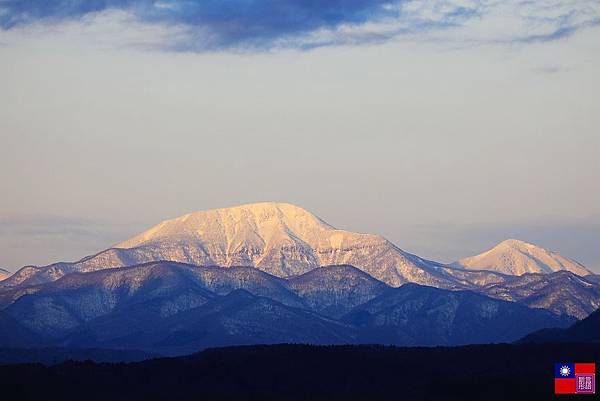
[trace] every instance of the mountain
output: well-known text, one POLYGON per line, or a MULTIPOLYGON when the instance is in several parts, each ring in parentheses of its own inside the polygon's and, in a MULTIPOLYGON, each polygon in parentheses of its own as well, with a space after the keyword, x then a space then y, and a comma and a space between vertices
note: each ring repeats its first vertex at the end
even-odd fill
POLYGON ((375 343, 430 346, 435 345, 456 345, 482 343, 511 342, 534 330, 550 327, 563 327, 574 320, 558 316, 540 309, 532 309, 516 303, 494 299, 469 291, 452 291, 411 284, 406 284, 401 287, 388 290, 382 295, 364 304, 357 307, 343 318, 344 322, 354 325, 362 329, 362 336, 375 343))
POLYGON ((461 259, 450 266, 471 270, 489 270, 505 274, 516 275, 522 275, 526 273, 548 273, 565 270, 583 276, 591 274, 589 270, 579 263, 563 256, 556 252, 549 251, 535 245, 522 241, 510 239, 501 243, 492 249, 479 255, 461 259))
POLYGON ((0 347, 13 348, 28 347, 34 345, 38 347, 46 345, 46 339, 23 325, 15 319, 0 311, 0 347))
POLYGON ((456 280, 443 269, 443 265, 423 259, 402 250, 379 235, 355 233, 336 229, 314 215, 299 207, 283 203, 258 203, 229 208, 196 212, 163 222, 138 235, 96 255, 91 256, 74 263, 59 263, 43 267, 28 266, 21 269, 2 284, 5 288, 21 285, 33 285, 55 280, 67 274, 75 272, 86 272, 134 265, 161 260, 181 262, 202 266, 251 266, 275 276, 283 278, 300 275, 322 266, 348 264, 356 267, 388 285, 397 286, 407 282, 411 282, 445 288, 453 288, 457 286, 456 280))
POLYGON ((503 282, 488 285, 482 288, 481 292, 491 297, 520 303, 533 308, 542 308, 553 312, 558 315, 562 314, 574 317, 578 319, 583 319, 600 307, 600 284, 591 279, 592 276, 581 277, 567 271, 559 271, 554 273, 544 274, 540 273, 526 274, 519 276, 510 276, 503 282))
POLYGON ((390 287, 356 268, 346 265, 317 268, 303 275, 288 280, 290 286, 307 304, 313 310, 330 317, 338 318, 347 313, 353 308, 374 298, 386 291, 390 287))
POLYGON ((392 288, 354 267, 345 265, 321 267, 299 276, 282 279, 251 267, 203 267, 173 262, 153 262, 135 266, 69 274, 55 281, 28 287, 7 289, 0 294, 0 347, 54 347, 140 350, 165 355, 185 354, 209 347, 242 344, 301 342, 318 344, 361 343, 388 343, 408 345, 454 345, 472 342, 511 341, 535 330, 546 327, 562 327, 568 319, 544 311, 466 291, 455 291, 410 284, 392 288))
MULTIPOLYGON (((56 281, 25 288, 11 289, 0 294, 0 309, 5 309, 4 314, 17 321, 23 326, 46 337, 59 338, 79 327, 108 314, 136 310, 141 322, 150 319, 162 319, 199 306, 220 295, 226 295, 237 289, 244 289, 258 296, 263 296, 293 307, 305 308, 305 303, 288 286, 285 281, 253 268, 229 268, 201 267, 171 262, 155 262, 126 268, 108 269, 87 273, 72 273, 56 281)), ((126 314, 126 318, 133 319, 135 314, 126 314)), ((132 321, 123 324, 133 325, 132 321)))
POLYGON ((0 268, 0 281, 4 280, 11 276, 12 274, 7 270, 0 268))
POLYGON ((587 281, 598 284, 600 285, 600 275, 598 274, 590 274, 592 275, 587 275, 585 278, 587 281))
POLYGON ((597 310, 586 318, 577 322, 570 327, 565 329, 556 328, 550 329, 540 330, 532 333, 523 338, 520 342, 523 343, 600 343, 600 310, 597 310))
POLYGON ((310 311, 287 306, 268 298, 255 296, 244 290, 235 290, 227 295, 215 297, 203 305, 163 319, 152 313, 152 308, 147 306, 130 308, 96 319, 67 337, 63 343, 71 347, 133 348, 158 352, 164 355, 178 355, 187 354, 209 347, 232 345, 289 343, 340 344, 356 342, 353 328, 336 321, 324 318, 310 311))
POLYGON ((254 268, 240 267, 225 268, 196 266, 172 262, 155 262, 130 267, 102 270, 86 273, 72 273, 55 281, 24 288, 16 288, 3 292, 0 297, 0 321, 4 322, 0 334, 0 346, 57 346, 73 348, 134 349, 146 349, 168 353, 192 352, 207 346, 277 341, 294 342, 334 343, 353 340, 352 328, 315 313, 285 280, 270 275, 254 268))
POLYGON ((17 321, 23 326, 43 337, 54 341, 95 319, 125 308, 153 301, 158 316, 169 316, 183 310, 199 306, 216 295, 196 284, 194 279, 181 267, 162 264, 154 264, 125 269, 99 271, 86 274, 74 273, 54 282, 28 289, 27 294, 16 299, 4 309, 3 314, 17 321))
POLYGON ((259 296, 266 296, 292 306, 304 306, 303 301, 289 289, 286 281, 250 267, 231 267, 226 269, 218 267, 203 267, 173 262, 153 262, 134 266, 102 270, 86 273, 73 273, 54 281, 26 287, 7 288, 0 293, 0 309, 4 308, 26 295, 36 294, 40 296, 58 296, 68 302, 76 304, 80 309, 90 308, 108 311, 124 300, 133 302, 159 295, 164 298, 171 297, 170 301, 175 303, 179 300, 173 297, 187 288, 201 291, 203 298, 219 295, 225 295, 236 289, 245 289, 259 296), (85 302, 81 297, 89 297, 91 302, 85 302))
POLYGON ((461 285, 466 289, 477 289, 484 286, 502 283, 514 276, 499 273, 487 270, 466 270, 462 268, 447 266, 443 268, 445 272, 451 276, 461 285))

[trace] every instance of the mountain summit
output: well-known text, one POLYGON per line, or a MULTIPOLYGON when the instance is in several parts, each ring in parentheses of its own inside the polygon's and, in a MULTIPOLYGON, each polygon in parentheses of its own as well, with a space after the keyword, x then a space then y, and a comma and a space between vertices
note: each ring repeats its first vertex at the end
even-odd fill
POLYGON ((440 264, 422 259, 400 249, 381 236, 338 230, 302 208, 286 203, 256 203, 229 208, 195 212, 170 220, 165 221, 136 236, 98 254, 73 263, 60 263, 44 267, 25 267, 15 274, 7 284, 12 286, 24 283, 33 284, 54 280, 72 272, 85 272, 120 267, 161 260, 188 263, 201 266, 245 266, 254 267, 278 277, 289 277, 303 274, 318 267, 332 265, 351 265, 392 286, 398 286, 406 282, 411 282, 445 288, 454 287, 456 280, 446 272, 440 264))
POLYGON ((550 273, 558 271, 569 271, 581 276, 592 274, 589 270, 579 263, 563 256, 556 252, 550 251, 535 245, 519 240, 510 239, 502 242, 492 249, 479 255, 461 259, 450 266, 473 270, 489 270, 501 273, 513 275, 522 275, 526 273, 550 273))

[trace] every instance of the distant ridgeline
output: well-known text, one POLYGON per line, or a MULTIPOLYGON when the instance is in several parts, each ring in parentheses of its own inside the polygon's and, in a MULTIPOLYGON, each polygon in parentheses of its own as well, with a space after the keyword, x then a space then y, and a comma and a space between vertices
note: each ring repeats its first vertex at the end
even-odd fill
POLYGON ((182 355, 213 346, 286 343, 339 344, 451 345, 511 342, 543 329, 564 328, 592 313, 600 306, 600 279, 574 260, 521 241, 507 240, 488 252, 446 266, 405 252, 381 236, 340 231, 303 209, 289 204, 264 203, 194 213, 164 222, 135 237, 74 263, 59 263, 43 267, 27 266, 0 282, 0 347, 32 348, 53 347, 136 350, 164 355, 182 355))

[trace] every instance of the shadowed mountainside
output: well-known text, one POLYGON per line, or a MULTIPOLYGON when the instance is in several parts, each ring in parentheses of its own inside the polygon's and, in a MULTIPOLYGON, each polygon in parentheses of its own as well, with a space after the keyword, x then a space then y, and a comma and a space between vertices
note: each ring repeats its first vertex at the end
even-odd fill
POLYGON ((571 342, 586 343, 600 343, 600 310, 597 310, 588 317, 575 323, 571 326, 565 329, 556 328, 550 329, 544 329, 531 333, 520 341, 522 343, 567 343, 571 342))
POLYGON ((468 343, 511 342, 541 328, 564 327, 572 322, 572 318, 556 315, 541 309, 531 309, 517 303, 495 299, 469 291, 453 291, 409 284, 394 289, 351 266, 323 267, 287 281, 253 268, 233 268, 201 267, 171 262, 155 262, 131 267, 70 274, 55 281, 30 287, 7 290, 0 294, 0 319, 3 323, 0 333, 0 346, 25 347, 55 347, 132 349, 167 355, 183 355, 209 347, 248 344, 298 343, 329 344, 381 343, 400 345, 455 345, 468 343))

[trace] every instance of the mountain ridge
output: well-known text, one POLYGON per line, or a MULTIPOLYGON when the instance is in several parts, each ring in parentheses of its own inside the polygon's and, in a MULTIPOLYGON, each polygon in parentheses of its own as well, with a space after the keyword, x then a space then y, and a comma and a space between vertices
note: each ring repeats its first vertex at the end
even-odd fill
POLYGON ((533 332, 521 339, 518 343, 551 343, 555 344, 560 343, 600 343, 600 310, 597 310, 584 319, 576 322, 571 326, 567 328, 556 328, 544 329, 533 332))
POLYGON ((399 344, 450 344, 470 340, 481 342, 485 339, 511 341, 526 334, 524 330, 563 326, 566 317, 472 292, 465 298, 462 291, 433 288, 410 283, 395 289, 350 266, 321 267, 298 277, 282 279, 251 267, 203 267, 173 262, 153 262, 136 266, 70 274, 55 281, 24 288, 16 288, 0 293, 0 345, 133 349, 166 354, 184 354, 209 346, 271 342, 370 343, 382 341, 399 344), (385 300, 400 294, 404 301, 389 310, 382 308, 367 327, 361 327, 360 320, 343 320, 351 313, 374 302, 389 305, 385 300), (407 322, 416 322, 411 329, 395 317, 404 314, 407 322), (371 323, 381 320, 391 322, 383 326, 371 323), (458 311, 466 311, 459 320, 454 319, 458 311), (463 338, 454 333, 466 333, 463 338), (484 314, 470 312, 484 310, 484 314), (489 322, 488 329, 481 322, 489 322), (507 313, 514 319, 506 320, 507 313), (399 334, 389 336, 390 331, 399 334))
POLYGON ((560 318, 546 310, 531 308, 521 304, 490 297, 480 293, 468 290, 451 291, 409 283, 397 288, 392 288, 381 295, 355 308, 341 319, 345 322, 354 324, 371 334, 377 343, 390 344, 405 344, 413 346, 458 345, 485 343, 510 342, 520 339, 524 335, 533 331, 535 327, 553 322, 557 326, 565 326, 575 319, 564 316, 560 318), (515 324, 515 319, 521 323, 515 324))

